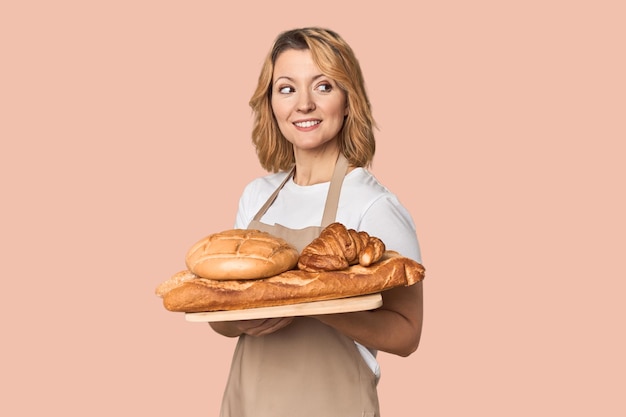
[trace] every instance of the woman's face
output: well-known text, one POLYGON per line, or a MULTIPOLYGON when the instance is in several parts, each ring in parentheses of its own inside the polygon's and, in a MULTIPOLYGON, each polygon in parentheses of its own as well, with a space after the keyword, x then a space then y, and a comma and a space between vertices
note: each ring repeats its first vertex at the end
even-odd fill
POLYGON ((295 150, 315 150, 338 139, 338 135, 343 125, 344 118, 347 114, 346 95, 333 80, 323 74, 313 61, 310 51, 289 49, 283 52, 277 57, 274 67, 271 105, 280 130, 287 140, 293 144, 295 150))

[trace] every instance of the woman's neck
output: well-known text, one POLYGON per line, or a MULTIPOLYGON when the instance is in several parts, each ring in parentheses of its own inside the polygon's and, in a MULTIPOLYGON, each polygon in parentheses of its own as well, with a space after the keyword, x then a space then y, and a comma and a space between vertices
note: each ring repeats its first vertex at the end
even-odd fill
POLYGON ((296 168, 294 178, 294 182, 299 185, 305 186, 328 182, 331 180, 339 153, 338 146, 330 146, 312 152, 299 149, 295 149, 294 155, 296 168))

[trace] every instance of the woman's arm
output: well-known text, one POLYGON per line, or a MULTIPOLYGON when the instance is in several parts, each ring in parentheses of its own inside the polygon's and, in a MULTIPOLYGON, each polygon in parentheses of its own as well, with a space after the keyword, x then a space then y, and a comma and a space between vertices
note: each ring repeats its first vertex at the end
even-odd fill
POLYGON ((423 317, 423 295, 422 282, 406 287, 398 287, 382 292, 383 304, 379 309, 371 311, 337 314, 314 316, 320 321, 334 328, 352 339, 369 348, 383 351, 401 356, 408 356, 416 350, 419 344, 421 334, 423 317))
MULTIPOLYGON (((366 347, 403 356, 407 356, 416 350, 419 344, 422 329, 423 313, 423 287, 421 282, 408 287, 399 287, 383 292, 383 304, 378 310, 321 316, 316 318, 366 347)), ((395 196, 389 194, 370 205, 361 219, 359 229, 383 240, 388 249, 396 251, 421 263, 421 255, 413 221, 409 213, 399 202, 395 196)))

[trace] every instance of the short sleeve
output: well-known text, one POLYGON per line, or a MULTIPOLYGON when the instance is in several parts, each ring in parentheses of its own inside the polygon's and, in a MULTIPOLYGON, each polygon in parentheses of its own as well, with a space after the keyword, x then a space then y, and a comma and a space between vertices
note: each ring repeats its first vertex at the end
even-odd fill
POLYGON ((373 236, 380 238, 385 243, 386 249, 396 251, 402 255, 421 263, 421 254, 415 226, 411 215, 393 194, 385 194, 373 202, 363 215, 358 230, 362 230, 373 236))

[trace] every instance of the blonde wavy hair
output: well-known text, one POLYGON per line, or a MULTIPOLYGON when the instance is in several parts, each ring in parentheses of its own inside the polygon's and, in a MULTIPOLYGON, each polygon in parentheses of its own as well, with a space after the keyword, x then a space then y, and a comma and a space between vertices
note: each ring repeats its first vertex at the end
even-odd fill
POLYGON ((315 27, 287 30, 278 36, 264 62, 258 81, 258 85, 249 103, 255 115, 255 119, 252 134, 252 141, 255 146, 259 160, 263 168, 270 172, 287 171, 295 164, 293 146, 281 133, 271 108, 273 70, 276 60, 281 53, 288 49, 303 50, 310 50, 313 60, 323 74, 333 79, 346 95, 348 110, 340 135, 339 148, 352 166, 365 167, 370 165, 375 152, 374 121, 360 65, 351 47, 336 33, 331 30, 315 27))

